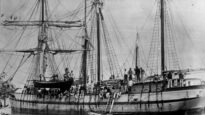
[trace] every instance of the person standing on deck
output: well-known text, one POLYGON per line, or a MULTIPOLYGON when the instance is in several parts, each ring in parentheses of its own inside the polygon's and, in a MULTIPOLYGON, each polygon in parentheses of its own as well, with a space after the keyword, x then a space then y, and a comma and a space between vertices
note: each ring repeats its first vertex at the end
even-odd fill
POLYGON ((74 75, 72 69, 71 72, 69 74, 69 78, 68 79, 73 82, 72 83, 74 82, 74 75))
POLYGON ((126 72, 126 68, 124 71, 125 71, 124 74, 124 81, 128 81, 128 76, 126 72))
POLYGON ((140 71, 140 81, 144 80, 143 79, 144 73, 145 75, 145 71, 141 66, 140 71))
POLYGON ((69 77, 69 73, 70 73, 68 69, 69 68, 65 68, 64 81, 67 81, 69 77))
POLYGON ((168 87, 171 88, 172 86, 172 73, 170 71, 167 76, 168 80, 168 87))
POLYGON ((128 72, 129 78, 129 80, 132 79, 132 75, 133 73, 131 67, 128 72))
POLYGON ((126 93, 127 90, 128 80, 128 76, 125 68, 124 72, 125 70, 124 75, 124 89, 126 93))
POLYGON ((72 69, 71 72, 69 74, 69 78, 73 78, 74 76, 72 69))
POLYGON ((135 69, 135 74, 137 78, 137 82, 140 82, 140 67, 139 69, 137 65, 135 69))
POLYGON ((180 72, 179 75, 180 86, 183 87, 184 76, 182 72, 180 72))
POLYGON ((129 79, 128 86, 128 90, 130 93, 131 90, 132 85, 133 87, 133 80, 131 79, 129 79))
POLYGON ((40 81, 43 81, 41 80, 45 81, 46 81, 46 80, 43 74, 40 74, 39 77, 40 77, 40 81))

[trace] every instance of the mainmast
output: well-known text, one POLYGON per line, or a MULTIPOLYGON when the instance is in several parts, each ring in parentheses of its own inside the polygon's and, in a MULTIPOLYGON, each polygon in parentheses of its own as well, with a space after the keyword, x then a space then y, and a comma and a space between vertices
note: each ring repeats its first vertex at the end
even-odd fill
POLYGON ((97 71, 98 83, 100 83, 101 69, 101 62, 100 64, 101 60, 101 52, 99 51, 101 51, 100 47, 101 49, 100 43, 101 45, 100 40, 101 42, 100 37, 100 21, 99 12, 96 12, 97 24, 97 71))
POLYGON ((101 6, 100 0, 95 0, 96 12, 96 17, 97 31, 97 82, 100 83, 101 71, 101 47, 100 32, 100 4, 101 6))
POLYGON ((84 41, 85 39, 84 44, 83 46, 85 50, 84 49, 82 60, 83 60, 82 64, 83 62, 82 69, 83 74, 82 72, 83 78, 83 82, 85 90, 86 90, 87 75, 87 52, 88 42, 87 37, 88 39, 87 34, 87 30, 86 19, 87 17, 86 16, 87 10, 86 12, 87 6, 86 0, 83 2, 85 2, 84 5, 85 5, 84 8, 85 6, 84 13, 84 25, 83 23, 84 27, 84 39, 85 37, 84 41))
POLYGON ((161 3, 161 8, 160 13, 161 11, 160 15, 161 21, 161 73, 165 71, 165 58, 164 43, 164 35, 165 37, 164 30, 164 0, 159 1, 161 2, 160 5, 161 3))

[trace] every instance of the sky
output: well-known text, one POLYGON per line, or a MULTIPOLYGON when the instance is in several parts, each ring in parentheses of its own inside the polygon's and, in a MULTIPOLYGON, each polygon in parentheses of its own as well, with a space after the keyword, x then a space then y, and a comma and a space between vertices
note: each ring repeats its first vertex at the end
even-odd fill
MULTIPOLYGON (((168 7, 171 9, 174 23, 176 27, 176 33, 178 37, 176 39, 178 47, 178 54, 182 61, 182 66, 185 68, 189 67, 195 68, 204 67, 204 50, 204 45, 205 41, 204 37, 205 23, 204 21, 205 17, 205 0, 168 0, 167 3, 168 7)), ((150 40, 150 36, 147 36, 148 32, 151 36, 151 31, 148 29, 152 27, 151 25, 148 25, 153 23, 153 18, 146 19, 150 14, 151 11, 152 13, 155 6, 156 8, 155 0, 109 0, 109 2, 105 2, 105 6, 108 4, 109 9, 111 8, 112 13, 121 31, 128 42, 128 44, 132 43, 136 37, 136 32, 139 32, 141 39, 145 41, 142 45, 146 51, 150 44, 145 42, 150 40)))
MULTIPOLYGON (((204 55, 203 54, 204 49, 203 45, 205 40, 204 39, 205 21, 204 23, 205 15, 205 6, 205 1, 203 0, 170 0, 169 4, 172 4, 168 7, 172 8, 175 21, 178 30, 180 31, 177 33, 181 37, 185 37, 183 38, 177 38, 180 39, 185 39, 185 43, 184 41, 180 41, 182 46, 184 46, 188 45, 189 49, 185 49, 189 51, 182 51, 178 53, 186 53, 191 57, 186 57, 191 59, 191 61, 187 61, 195 66, 203 66, 204 68, 204 65, 200 65, 203 63, 197 61, 203 60, 204 55), (188 35, 183 31, 187 31, 188 35), (182 24, 180 20, 182 20, 183 24, 182 24), (187 30, 184 30, 184 26, 185 28, 187 30), (187 37, 190 36, 190 38, 187 37), (196 50, 193 49, 196 48, 196 50), (193 43, 188 43, 191 42, 193 43), (188 44, 183 44, 186 43, 188 44)), ((141 34, 141 39, 145 39, 147 38, 143 38, 149 31, 145 30, 141 30, 141 27, 142 29, 144 23, 148 23, 153 21, 153 18, 147 20, 149 21, 145 22, 145 21, 150 12, 152 12, 154 2, 156 2, 153 0, 115 0, 111 2, 110 6, 112 6, 112 11, 117 22, 121 28, 120 28, 126 38, 129 38, 130 44, 135 38, 135 33, 138 32, 143 32, 141 34), (112 5, 115 4, 114 6, 112 5)))
MULTIPOLYGON (((142 61, 146 62, 146 60, 150 45, 150 41, 153 29, 154 15, 156 8, 156 0, 104 0, 103 11, 105 18, 112 16, 120 32, 123 39, 123 44, 120 48, 117 45, 118 41, 114 41, 114 46, 116 46, 116 52, 119 58, 119 64, 125 68, 133 67, 133 56, 132 52, 134 48, 136 39, 136 33, 138 32, 140 35, 140 45, 144 51, 141 54, 142 61)), ((205 68, 205 46, 204 48, 205 40, 205 0, 168 0, 167 4, 171 10, 171 14, 173 17, 173 22, 175 27, 176 40, 177 48, 177 52, 181 61, 183 68, 205 68)), ((23 5, 21 4, 27 0, 2 0, 1 9, 1 14, 2 12, 6 15, 8 15, 16 10, 18 5, 23 5)), ((61 13, 72 8, 77 7, 78 3, 83 0, 61 0, 60 8, 57 11, 61 13)), ((0 48, 5 46, 5 44, 9 41, 5 38, 8 36, 9 32, 2 31, 1 34, 0 44, 0 48)), ((48 0, 51 1, 51 9, 55 9, 56 4, 55 0, 48 0)), ((23 11, 28 7, 26 6, 21 6, 22 9, 19 10, 23 11)), ((0 64, 5 64, 4 59, 0 59, 0 64)), ((30 5, 36 1, 31 1, 30 5)), ((18 15, 24 15, 24 11, 23 13, 18 15)))

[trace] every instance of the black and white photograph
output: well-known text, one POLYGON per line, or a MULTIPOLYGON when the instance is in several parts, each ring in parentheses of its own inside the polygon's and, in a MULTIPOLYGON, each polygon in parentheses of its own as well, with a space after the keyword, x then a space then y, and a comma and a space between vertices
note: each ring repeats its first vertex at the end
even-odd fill
POLYGON ((0 115, 205 115, 205 0, 0 0, 0 115))

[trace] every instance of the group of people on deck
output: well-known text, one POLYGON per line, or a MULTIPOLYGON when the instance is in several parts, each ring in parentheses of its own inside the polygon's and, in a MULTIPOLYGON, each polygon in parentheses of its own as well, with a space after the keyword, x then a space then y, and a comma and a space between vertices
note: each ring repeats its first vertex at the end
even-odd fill
MULTIPOLYGON (((71 70, 70 72, 68 68, 65 68, 65 72, 63 76, 64 77, 64 81, 68 81, 69 79, 74 77, 73 71, 71 70)), ((58 78, 58 74, 53 74, 50 81, 55 81, 60 80, 58 78)), ((39 75, 40 81, 46 81, 46 79, 44 75, 41 74, 39 75)))
MULTIPOLYGON (((33 85, 31 86, 25 86, 24 89, 25 90, 24 93, 31 94, 37 94, 37 96, 41 98, 41 97, 45 97, 46 96, 51 98, 55 97, 59 98, 57 97, 62 97, 67 95, 69 91, 69 90, 62 88, 57 87, 55 88, 50 88, 50 86, 46 86, 45 88, 45 84, 43 88, 42 86, 40 87, 33 87, 33 85)), ((67 80, 73 79, 74 75, 73 76, 73 71, 69 71, 69 69, 67 68, 65 68, 65 73, 63 75, 64 79, 62 80, 67 81, 69 81, 67 80)), ((47 82, 55 82, 61 80, 58 78, 58 74, 54 74, 50 77, 52 78, 47 82)), ((40 77, 40 81, 46 81, 45 77, 41 74, 38 76, 40 77)), ((53 85, 55 85, 54 83, 53 85)))
POLYGON ((24 88, 23 93, 33 95, 37 95, 38 98, 54 98, 58 99, 56 98, 61 98, 68 95, 68 91, 64 91, 64 92, 57 88, 37 88, 30 86, 24 86, 24 88))
POLYGON ((164 79, 168 80, 168 87, 177 87, 175 86, 183 87, 184 85, 184 74, 181 72, 168 72, 168 73, 164 75, 164 79))
POLYGON ((135 76, 135 81, 140 82, 143 80, 143 76, 145 72, 143 68, 136 66, 133 71, 132 68, 129 68, 128 73, 126 69, 125 70, 124 75, 124 79, 125 89, 127 90, 128 89, 128 91, 131 90, 131 86, 133 85, 133 79, 135 76), (128 84, 128 88, 127 87, 128 84))
POLYGON ((137 65, 134 69, 133 71, 132 68, 129 68, 128 72, 125 71, 127 71, 125 68, 124 76, 124 80, 127 81, 133 80, 133 78, 134 76, 137 82, 138 82, 142 81, 144 73, 145 72, 143 68, 142 70, 141 66, 140 69, 137 65))

